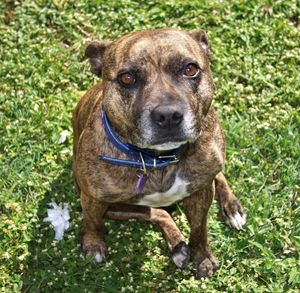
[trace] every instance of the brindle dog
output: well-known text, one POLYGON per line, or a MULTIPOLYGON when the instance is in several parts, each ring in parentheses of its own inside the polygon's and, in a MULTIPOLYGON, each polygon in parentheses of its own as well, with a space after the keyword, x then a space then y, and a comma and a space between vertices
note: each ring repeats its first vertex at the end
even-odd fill
POLYGON ((83 213, 82 244, 83 251, 88 255, 94 255, 97 262, 101 262, 106 254, 106 246, 104 241, 103 222, 104 217, 117 220, 142 219, 158 224, 164 235, 170 250, 172 258, 178 268, 188 264, 190 253, 196 266, 196 277, 211 276, 218 267, 218 263, 212 254, 207 237, 207 215, 215 194, 220 207, 220 213, 225 222, 233 228, 241 229, 246 221, 246 213, 230 189, 222 172, 225 156, 225 141, 217 116, 211 105, 215 89, 211 72, 209 58, 211 54, 206 33, 202 31, 185 32, 172 29, 161 29, 131 33, 115 41, 94 41, 86 48, 86 55, 90 62, 92 72, 102 77, 102 83, 95 85, 82 97, 73 113, 74 143, 73 170, 77 186, 80 194, 83 213), (99 154, 120 159, 128 159, 127 155, 122 152, 113 145, 104 130, 100 115, 101 108, 105 112, 114 131, 122 141, 153 152, 158 155, 167 153, 182 146, 179 161, 162 169, 152 169, 147 172, 148 179, 141 192, 136 192, 137 176, 137 169, 107 163, 99 159, 99 154), (168 206, 178 201, 182 201, 182 205, 191 229, 190 237, 188 245, 168 212, 158 207, 168 206))

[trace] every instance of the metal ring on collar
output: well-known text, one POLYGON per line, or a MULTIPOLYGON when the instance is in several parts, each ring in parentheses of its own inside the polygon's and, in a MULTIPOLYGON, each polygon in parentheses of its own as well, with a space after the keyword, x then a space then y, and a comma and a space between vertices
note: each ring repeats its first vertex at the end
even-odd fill
POLYGON ((144 175, 145 173, 146 175, 147 171, 144 159, 141 152, 140 153, 140 157, 143 165, 144 175))

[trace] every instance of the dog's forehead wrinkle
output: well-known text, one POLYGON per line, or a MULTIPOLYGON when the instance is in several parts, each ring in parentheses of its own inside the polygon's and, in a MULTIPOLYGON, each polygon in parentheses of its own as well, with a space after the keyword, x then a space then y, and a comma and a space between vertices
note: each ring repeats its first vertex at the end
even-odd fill
POLYGON ((161 32, 154 34, 142 34, 139 38, 138 35, 130 35, 127 39, 125 38, 121 44, 120 49, 124 50, 126 47, 128 54, 125 55, 133 58, 136 56, 143 57, 147 58, 150 62, 152 55, 156 61, 165 59, 167 54, 170 55, 176 53, 180 53, 185 55, 189 52, 197 53, 193 49, 193 40, 183 32, 173 31, 168 32, 161 32), (162 56, 163 54, 165 58, 157 58, 162 56), (180 36, 181 42, 177 41, 180 36))

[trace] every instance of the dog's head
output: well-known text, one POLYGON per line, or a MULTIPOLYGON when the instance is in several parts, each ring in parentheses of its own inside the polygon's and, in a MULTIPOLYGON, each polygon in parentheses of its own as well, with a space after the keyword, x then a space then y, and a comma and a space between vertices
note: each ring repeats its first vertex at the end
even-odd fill
POLYGON ((103 77, 103 104, 111 123, 120 136, 128 142, 143 148, 148 148, 163 151, 176 148, 182 144, 195 141, 200 134, 202 124, 210 106, 214 91, 214 86, 209 64, 210 51, 207 37, 204 31, 185 32, 172 29, 161 29, 149 31, 132 33, 112 42, 108 41, 94 41, 86 48, 86 55, 90 61, 92 72, 103 77))

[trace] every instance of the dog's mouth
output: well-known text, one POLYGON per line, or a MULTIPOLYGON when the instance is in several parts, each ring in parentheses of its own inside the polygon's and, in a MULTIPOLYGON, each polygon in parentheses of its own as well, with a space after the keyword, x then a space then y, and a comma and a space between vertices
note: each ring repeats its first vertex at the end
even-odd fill
POLYGON ((150 140, 142 140, 142 144, 139 144, 141 148, 162 152, 174 150, 187 143, 192 141, 194 140, 190 139, 184 135, 180 136, 164 137, 156 138, 158 137, 153 138, 150 140))
POLYGON ((178 148, 183 145, 187 143, 187 141, 181 141, 179 142, 168 142, 157 144, 152 145, 148 146, 148 148, 153 150, 160 151, 170 151, 178 148))

